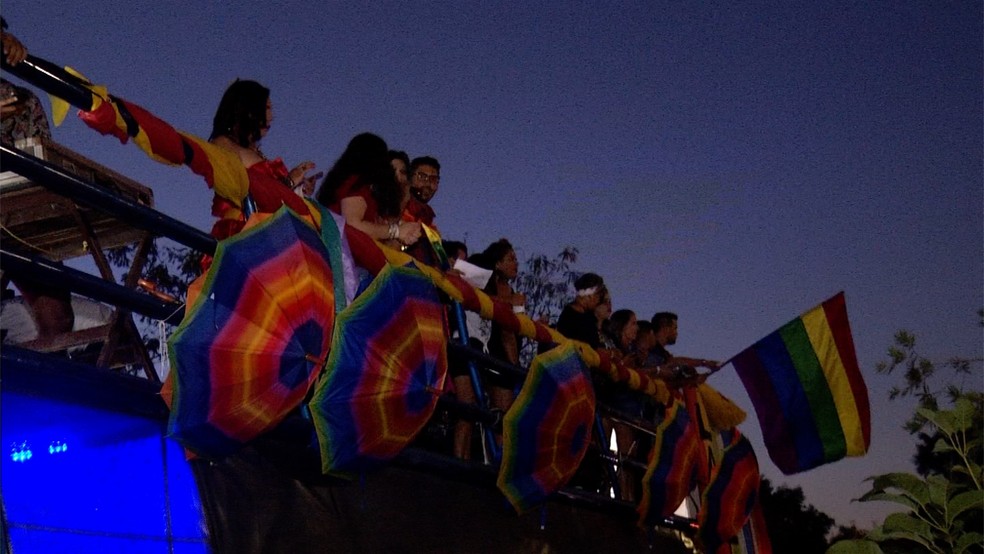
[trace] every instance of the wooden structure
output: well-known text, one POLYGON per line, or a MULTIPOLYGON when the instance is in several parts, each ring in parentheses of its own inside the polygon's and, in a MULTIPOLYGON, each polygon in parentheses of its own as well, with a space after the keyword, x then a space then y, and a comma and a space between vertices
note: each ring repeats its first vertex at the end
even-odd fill
MULTIPOLYGON (((43 185, 6 171, 0 177, 0 240, 8 250, 19 251, 57 262, 88 255, 93 260, 102 278, 112 282, 116 281, 112 268, 104 253, 106 249, 136 245, 123 285, 129 288, 136 288, 153 238, 148 232, 134 228, 106 212, 78 205, 73 201, 48 190, 43 185)), ((105 324, 52 337, 40 338, 20 345, 31 350, 50 352, 81 345, 102 342, 95 364, 101 367, 143 367, 147 378, 155 382, 159 379, 130 313, 120 309, 114 309, 110 320, 105 324)), ((75 176, 147 207, 153 207, 153 193, 151 189, 52 141, 33 138, 16 143, 17 148, 57 166, 75 176)))

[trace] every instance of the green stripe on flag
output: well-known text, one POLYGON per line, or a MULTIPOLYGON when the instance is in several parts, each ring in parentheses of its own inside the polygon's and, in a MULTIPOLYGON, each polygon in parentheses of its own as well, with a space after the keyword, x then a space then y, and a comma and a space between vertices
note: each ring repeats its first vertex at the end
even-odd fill
POLYGON ((823 445, 824 457, 827 462, 845 457, 846 443, 832 394, 802 320, 798 318, 780 328, 779 333, 795 366, 802 387, 807 397, 816 427, 823 445))

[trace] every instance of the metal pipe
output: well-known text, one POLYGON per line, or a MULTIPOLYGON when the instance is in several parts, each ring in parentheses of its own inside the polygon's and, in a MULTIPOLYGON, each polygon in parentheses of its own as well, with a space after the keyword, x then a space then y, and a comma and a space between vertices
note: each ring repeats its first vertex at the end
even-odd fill
POLYGON ((451 342, 448 347, 455 351, 461 355, 466 356, 476 361, 480 362, 486 367, 503 372, 521 381, 525 378, 527 371, 520 367, 501 360, 464 344, 460 344, 451 342))
MULTIPOLYGON (((480 379, 474 359, 474 350, 468 347, 469 337, 465 320, 464 310, 460 303, 452 302, 455 317, 457 324, 460 343, 466 349, 467 361, 470 379, 479 406, 484 410, 488 409, 480 379)), ((490 425, 483 425, 484 431, 485 446, 491 454, 493 460, 497 463, 501 458, 501 451, 495 439, 495 434, 490 425)))
POLYGON ((6 62, 6 58, 2 56, 2 68, 11 74, 77 107, 88 111, 92 109, 93 95, 91 91, 83 85, 83 80, 51 62, 29 54, 26 59, 16 65, 11 66, 6 62))
POLYGON ((4 144, 1 148, 4 170, 12 171, 46 188, 79 204, 111 214, 130 225, 136 228, 148 231, 157 236, 163 236, 203 253, 214 254, 217 239, 197 229, 163 214, 149 207, 113 194, 90 182, 81 179, 46 161, 4 144))
POLYGON ((22 275, 49 285, 63 287, 98 301, 122 307, 128 311, 173 324, 178 324, 184 315, 183 304, 162 301, 150 295, 142 294, 117 284, 60 264, 25 254, 13 253, 0 248, 0 265, 4 270, 16 275, 22 275))

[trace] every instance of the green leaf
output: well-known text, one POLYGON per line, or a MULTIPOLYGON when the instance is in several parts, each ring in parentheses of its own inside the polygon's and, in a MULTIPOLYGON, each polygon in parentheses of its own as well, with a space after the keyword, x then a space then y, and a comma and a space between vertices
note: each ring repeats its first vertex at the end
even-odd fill
POLYGON ((974 462, 968 461, 968 466, 958 465, 952 466, 951 470, 955 473, 969 476, 973 476, 977 483, 984 483, 984 473, 981 466, 974 462))
POLYGON ((897 533, 907 533, 926 538, 931 539, 931 529, 929 523, 908 513, 894 513, 887 516, 882 526, 885 532, 890 535, 897 533))
POLYGON ((930 503, 943 507, 947 501, 949 485, 949 480, 937 475, 932 475, 926 479, 929 491, 930 503))
POLYGON ((953 524, 957 516, 970 509, 977 508, 984 508, 984 491, 980 490, 971 490, 956 495, 946 503, 946 523, 948 526, 953 524))
POLYGON ((830 546, 824 554, 884 554, 882 550, 877 543, 867 540, 842 540, 830 546))
POLYGON ((869 491, 857 500, 865 502, 874 501, 880 501, 891 502, 903 505, 914 510, 918 509, 919 505, 907 496, 879 491, 869 491))
POLYGON ((876 476, 873 480, 873 490, 882 491, 891 488, 896 489, 910 497, 920 504, 926 504, 929 500, 929 492, 927 484, 921 479, 914 475, 907 473, 897 472, 876 476))
POLYGON ((867 532, 864 538, 871 541, 880 542, 885 540, 885 533, 881 525, 875 525, 872 529, 867 532))
POLYGON ((932 450, 933 453, 941 453, 955 451, 955 450, 947 440, 937 440, 932 450))
POLYGON ((970 428, 973 423, 974 417, 976 411, 972 402, 967 397, 961 397, 956 400, 954 408, 951 412, 955 425, 955 431, 962 431, 970 428))
POLYGON ((975 532, 972 532, 961 535, 954 545, 954 554, 961 554, 970 547, 976 545, 984 545, 984 535, 975 532))
POLYGON ((940 550, 934 547, 932 543, 924 538, 914 534, 905 532, 893 532, 891 533, 885 533, 880 541, 882 542, 893 539, 898 540, 905 540, 917 543, 923 546, 930 552, 939 552, 940 550))
POLYGON ((950 436, 956 432, 956 422, 952 412, 933 410, 925 408, 918 408, 916 413, 932 423, 943 433, 950 436))

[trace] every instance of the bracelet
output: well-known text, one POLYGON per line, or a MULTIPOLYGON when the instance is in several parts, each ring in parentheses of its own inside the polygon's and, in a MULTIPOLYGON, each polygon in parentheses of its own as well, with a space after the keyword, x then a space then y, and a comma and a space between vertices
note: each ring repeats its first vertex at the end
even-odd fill
POLYGON ((390 223, 388 230, 388 239, 397 239, 399 236, 399 223, 390 223))

